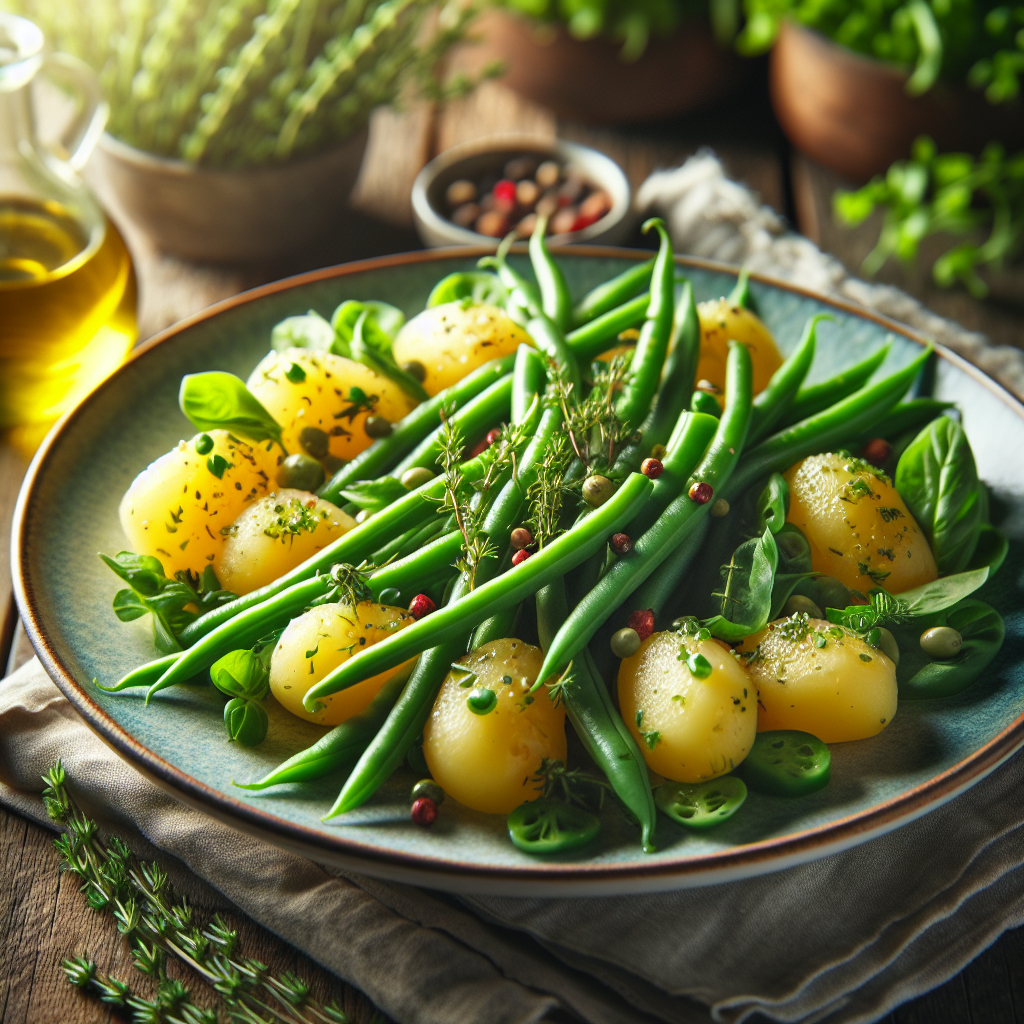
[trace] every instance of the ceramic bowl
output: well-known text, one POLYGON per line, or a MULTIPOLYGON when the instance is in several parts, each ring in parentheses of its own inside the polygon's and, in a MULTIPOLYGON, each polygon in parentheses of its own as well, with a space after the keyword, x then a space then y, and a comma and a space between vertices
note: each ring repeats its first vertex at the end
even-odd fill
POLYGON ((499 135, 455 146, 443 152, 424 167, 415 180, 412 192, 412 206, 415 225, 424 244, 433 247, 456 245, 487 245, 493 252, 499 241, 454 224, 443 215, 445 190, 453 182, 460 179, 476 180, 479 176, 500 170, 508 160, 520 155, 536 155, 540 160, 550 159, 576 167, 592 183, 608 192, 613 206, 605 216, 588 227, 574 233, 549 236, 549 244, 590 243, 616 244, 627 238, 633 226, 631 214, 631 189, 624 173, 614 161, 592 148, 559 140, 550 143, 531 136, 499 135))
MULTIPOLYGON (((1024 742, 1024 489, 1019 453, 1024 450, 1024 407, 962 359, 941 350, 935 366, 934 394, 957 403, 995 508, 1007 510, 1001 525, 1013 540, 1009 562, 980 594, 1006 617, 1006 645, 982 678, 965 692, 949 699, 901 703, 892 724, 871 740, 832 745, 832 783, 804 799, 788 800, 752 793, 740 814, 709 832, 694 833, 660 818, 656 853, 641 853, 637 831, 610 802, 603 813, 603 832, 592 849, 541 861, 520 852, 507 840, 504 818, 470 811, 449 799, 430 831, 410 822, 408 792, 416 776, 401 768, 367 806, 325 824, 321 821, 343 782, 343 772, 310 784, 249 793, 232 784, 255 780, 323 733, 269 701, 270 731, 264 744, 250 750, 227 742, 222 723, 223 698, 209 686, 170 687, 145 707, 142 694, 104 694, 92 685, 93 677, 107 683, 155 656, 147 623, 118 623, 110 604, 120 584, 97 558, 97 552, 118 552, 125 544, 117 519, 117 503, 138 471, 194 431, 178 410, 177 393, 182 374, 219 368, 245 376, 268 349, 271 326, 284 317, 314 309, 327 316, 344 298, 381 299, 415 314, 442 275, 472 268, 484 250, 418 253, 331 268, 260 288, 207 309, 154 338, 62 421, 38 452, 20 496, 13 542, 16 596, 26 628, 45 668, 89 725, 131 764, 184 801, 257 836, 350 870, 453 891, 519 895, 604 894, 673 889, 762 874, 846 848, 924 814, 983 777, 1024 742)), ((822 380, 893 338, 885 370, 904 365, 920 352, 923 339, 883 318, 755 276, 751 291, 783 351, 793 350, 809 315, 828 311, 834 319, 819 325, 817 355, 810 380, 822 380)), ((648 255, 644 252, 572 246, 557 253, 575 296, 648 255)), ((736 270, 693 260, 678 261, 701 300, 729 293, 736 270)))

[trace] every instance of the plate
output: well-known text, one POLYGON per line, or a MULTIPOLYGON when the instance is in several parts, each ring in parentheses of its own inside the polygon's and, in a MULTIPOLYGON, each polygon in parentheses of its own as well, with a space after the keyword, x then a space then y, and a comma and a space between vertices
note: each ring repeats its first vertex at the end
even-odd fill
MULTIPOLYGON (((380 298, 413 314, 421 309, 434 283, 449 272, 472 269, 482 250, 450 250, 409 254, 326 269, 266 286, 214 306, 152 339, 56 427, 33 462, 20 496, 14 536, 15 594, 28 632, 45 668, 87 723, 131 764, 184 801, 246 832, 349 870, 451 891, 519 895, 582 895, 675 889, 757 875, 833 853, 910 821, 977 782, 1024 743, 1024 542, 1024 407, 961 358, 941 350, 935 365, 934 394, 958 402, 983 478, 1007 513, 1003 525, 1013 540, 1010 560, 982 595, 1006 616, 1005 648, 982 679, 958 697, 929 702, 904 702, 889 728, 871 740, 833 745, 832 784, 810 797, 792 801, 752 793, 742 813, 708 834, 688 833, 663 817, 658 821, 658 852, 642 854, 635 830, 615 808, 608 808, 600 842, 584 854, 540 861, 520 852, 506 838, 503 817, 474 813, 449 800, 433 829, 423 831, 409 820, 407 795, 414 776, 401 769, 369 805, 327 824, 320 821, 336 794, 342 778, 248 794, 232 783, 252 781, 322 733, 272 704, 268 741, 251 751, 226 742, 221 716, 222 698, 209 686, 176 687, 162 692, 148 709, 140 696, 102 694, 90 680, 112 681, 154 655, 147 622, 120 624, 110 608, 118 583, 96 556, 125 547, 116 512, 120 498, 141 468, 194 432, 176 407, 182 374, 219 368, 245 376, 268 349, 271 327, 282 318, 315 309, 327 315, 344 299, 380 298)), ((892 335, 891 371, 919 354, 923 339, 890 321, 778 282, 756 277, 751 289, 782 350, 792 350, 809 315, 829 311, 835 320, 821 324, 812 380, 820 380, 863 357, 892 335)), ((557 252, 576 295, 620 271, 648 253, 574 246, 557 252)), ((717 264, 679 259, 700 300, 729 293, 737 271, 717 264)))

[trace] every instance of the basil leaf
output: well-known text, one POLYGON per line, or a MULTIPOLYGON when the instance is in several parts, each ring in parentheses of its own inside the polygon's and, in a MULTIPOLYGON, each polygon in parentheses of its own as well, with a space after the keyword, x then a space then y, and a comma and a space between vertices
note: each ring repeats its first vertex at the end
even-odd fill
POLYGON ((259 701, 265 699, 269 693, 269 674, 263 660, 251 650, 235 650, 223 656, 210 667, 211 682, 220 691, 230 697, 238 697, 259 701))
POLYGON ((798 585, 815 575, 809 572, 799 572, 797 573, 776 573, 773 581, 769 616, 767 621, 772 621, 779 617, 783 607, 798 585))
POLYGON ((461 301, 469 305, 492 305, 504 308, 508 295, 507 290, 501 282, 497 275, 480 271, 453 273, 442 279, 432 290, 426 302, 426 308, 454 301, 461 301))
POLYGON ((256 442, 270 440, 282 446, 281 439, 282 428, 258 400, 249 392, 244 383, 235 375, 220 370, 187 375, 182 380, 179 396, 180 409, 199 431, 224 429, 256 442))
POLYGON ((341 492, 342 496, 362 509, 367 509, 373 512, 377 512, 408 493, 407 489, 394 477, 383 477, 376 480, 355 482, 341 492))
POLYGON ((129 589, 125 589, 118 592, 113 599, 113 610, 118 619, 123 622, 129 622, 148 614, 149 610, 133 591, 129 589))
POLYGON ((968 599, 953 608, 893 630, 901 651, 897 674, 899 699, 918 700, 950 696, 959 693, 973 683, 989 665, 1001 648, 1005 633, 1004 623, 998 612, 980 600, 968 599), (947 660, 931 660, 920 647, 920 634, 928 628, 946 625, 958 630, 963 639, 963 645, 957 657, 947 660))
POLYGON ((789 505, 789 488, 784 478, 778 473, 773 473, 757 499, 758 533, 763 533, 765 529, 770 529, 773 534, 778 534, 785 524, 786 517, 789 505))
POLYGON ((768 622, 772 607, 772 592, 778 560, 778 549, 770 529, 766 529, 761 537, 746 541, 736 549, 729 563, 721 568, 723 588, 712 596, 719 598, 720 612, 703 623, 717 637, 730 641, 739 640, 762 629, 768 622))
POLYGON ((994 575, 1002 565, 1009 551, 1009 543, 1006 535, 996 528, 986 524, 981 527, 976 545, 969 564, 969 569, 988 568, 990 576, 994 575))
POLYGON ((813 573, 809 543, 800 529, 793 524, 787 523, 774 535, 779 554, 779 570, 785 573, 806 575, 813 573))
POLYGON ((271 334, 271 348, 278 352, 283 352, 290 348, 301 348, 324 351, 330 351, 336 334, 330 323, 319 314, 311 310, 308 314, 289 317, 275 325, 271 334))
POLYGON ((903 453, 897 466, 895 486, 930 543, 940 574, 944 576, 959 572, 967 566, 978 540, 986 505, 970 446, 960 423, 944 415, 929 424, 903 453))
POLYGON ((332 318, 332 325, 335 332, 335 341, 332 351, 362 363, 380 375, 390 378, 417 401, 424 401, 429 397, 420 382, 399 367, 392 354, 392 338, 380 324, 379 317, 384 314, 386 322, 391 325, 404 320, 404 313, 386 304, 349 300, 339 305, 332 318))

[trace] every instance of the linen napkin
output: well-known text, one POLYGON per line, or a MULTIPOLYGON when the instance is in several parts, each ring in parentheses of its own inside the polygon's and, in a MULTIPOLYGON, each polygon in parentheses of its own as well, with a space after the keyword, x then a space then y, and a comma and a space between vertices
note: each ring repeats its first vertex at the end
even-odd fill
MULTIPOLYGON (((576 1020, 594 1024, 739 1024, 760 1013, 775 1021, 836 1024, 870 1021, 950 978, 1006 929, 1024 924, 1024 753, 1017 755, 963 795, 896 831, 834 856, 765 877, 659 895, 576 899, 455 897, 342 872, 237 833, 152 786, 91 733, 34 659, 0 685, 0 801, 45 824, 39 776, 59 757, 65 761, 73 795, 104 830, 123 836, 141 857, 159 856, 179 888, 210 911, 227 901, 364 992, 399 1024, 519 1024, 576 1020)), ((897 289, 859 282, 805 239, 786 232, 784 224, 750 192, 727 178, 714 156, 704 152, 676 170, 654 174, 638 193, 640 207, 665 214, 678 250, 738 263, 861 303, 910 324, 976 362, 1015 393, 1024 397, 1024 353, 988 346, 982 338, 935 316, 897 289)))

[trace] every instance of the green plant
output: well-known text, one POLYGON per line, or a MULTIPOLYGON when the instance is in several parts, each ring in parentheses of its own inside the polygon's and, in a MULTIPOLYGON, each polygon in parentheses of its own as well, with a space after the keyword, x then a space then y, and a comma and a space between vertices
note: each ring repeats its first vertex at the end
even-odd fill
POLYGON ((164 0, 97 0, 69 5, 60 0, 4 0, 1 5, 38 23, 54 47, 78 56, 96 70, 111 107, 110 132, 130 145, 157 154, 223 168, 278 162, 316 153, 360 130, 375 106, 395 102, 409 84, 436 98, 465 93, 473 84, 463 76, 442 84, 437 68, 449 47, 464 36, 467 25, 476 12, 476 0, 164 0))
POLYGON ((977 158, 961 153, 938 154, 933 141, 923 136, 915 142, 911 159, 893 164, 884 177, 877 177, 857 191, 838 191, 834 198, 835 215, 850 226, 860 224, 877 208, 885 213, 878 243, 863 263, 866 273, 873 274, 893 255, 908 263, 915 259, 921 242, 930 235, 976 236, 952 246, 935 261, 932 271, 935 282, 944 288, 960 281, 974 297, 983 298, 989 289, 977 272, 983 267, 1001 268, 1005 262, 1020 254, 1024 240, 1024 151, 1008 157, 998 144, 992 144, 977 158), (986 235, 982 241, 975 240, 980 233, 986 235))

